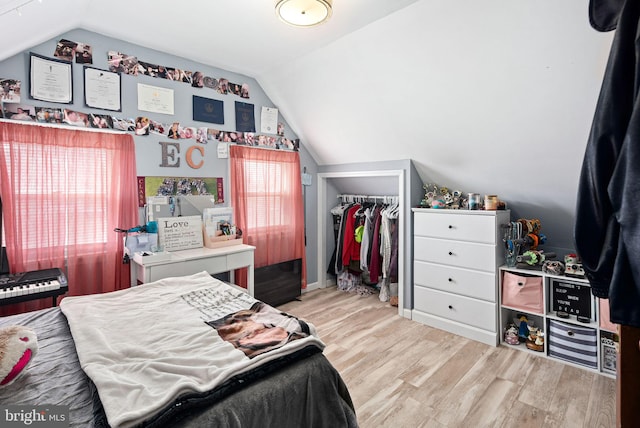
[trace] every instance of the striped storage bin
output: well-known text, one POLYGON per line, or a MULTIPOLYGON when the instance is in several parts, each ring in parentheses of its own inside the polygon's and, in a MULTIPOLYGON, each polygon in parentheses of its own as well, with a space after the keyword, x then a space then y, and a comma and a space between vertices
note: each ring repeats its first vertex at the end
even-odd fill
POLYGON ((583 327, 554 320, 549 320, 549 327, 547 341, 549 356, 592 368, 598 368, 597 345, 597 333, 595 329, 583 327))

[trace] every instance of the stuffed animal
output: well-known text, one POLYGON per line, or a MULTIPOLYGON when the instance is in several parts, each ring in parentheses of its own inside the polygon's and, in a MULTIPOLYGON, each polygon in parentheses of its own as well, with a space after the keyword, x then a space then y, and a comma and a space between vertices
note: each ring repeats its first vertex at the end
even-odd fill
POLYGON ((17 379, 25 370, 38 351, 38 346, 36 334, 33 330, 23 326, 10 326, 8 327, 0 328, 0 387, 8 385, 17 379))

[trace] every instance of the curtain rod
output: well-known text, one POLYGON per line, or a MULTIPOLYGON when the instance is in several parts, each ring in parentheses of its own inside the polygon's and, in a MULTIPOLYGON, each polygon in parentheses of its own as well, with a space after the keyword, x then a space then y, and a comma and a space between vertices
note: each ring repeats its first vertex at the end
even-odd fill
POLYGON ((55 123, 46 123, 30 121, 23 121, 7 119, 0 119, 0 123, 8 123, 22 125, 36 126, 52 128, 64 129, 77 131, 94 132, 103 133, 120 134, 124 134, 128 132, 124 131, 105 128, 95 128, 75 126, 55 123))

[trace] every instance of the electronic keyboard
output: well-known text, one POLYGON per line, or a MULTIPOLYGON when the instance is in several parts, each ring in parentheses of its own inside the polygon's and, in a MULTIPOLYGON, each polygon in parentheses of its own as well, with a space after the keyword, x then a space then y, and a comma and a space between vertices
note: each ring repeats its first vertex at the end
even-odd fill
POLYGON ((60 295, 65 294, 68 290, 68 285, 66 277, 60 268, 51 268, 47 269, 11 274, 0 275, 0 305, 5 305, 30 300, 52 297, 53 306, 56 306, 56 297, 60 295))

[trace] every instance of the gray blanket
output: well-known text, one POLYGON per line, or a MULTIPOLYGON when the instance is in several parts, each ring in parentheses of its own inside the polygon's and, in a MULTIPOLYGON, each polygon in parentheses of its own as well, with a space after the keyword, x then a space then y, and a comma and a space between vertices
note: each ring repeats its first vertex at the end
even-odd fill
MULTIPOLYGON (((317 427, 321 428, 346 427, 358 427, 351 399, 345 385, 337 372, 321 353, 305 350, 282 360, 278 360, 267 366, 232 379, 215 390, 182 398, 180 402, 174 403, 154 419, 145 422, 141 426, 197 428, 206 426, 243 427, 317 427)), ((25 325, 36 331, 40 350, 26 371, 13 384, 0 389, 0 404, 38 405, 49 404, 69 406, 70 427, 100 427, 107 426, 100 400, 92 383, 80 367, 66 319, 57 307, 35 312, 0 318, 0 327, 11 325, 25 325)))
POLYGON ((104 417, 95 388, 80 366, 66 319, 57 307, 23 314, 0 318, 0 327, 15 325, 28 326, 36 332, 39 350, 25 372, 10 385, 0 388, 0 403, 4 405, 23 405, 27 406, 44 405, 60 405, 69 406, 69 418, 72 427, 93 427, 95 422, 104 417))

